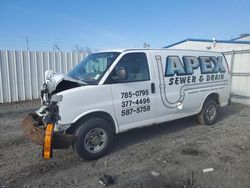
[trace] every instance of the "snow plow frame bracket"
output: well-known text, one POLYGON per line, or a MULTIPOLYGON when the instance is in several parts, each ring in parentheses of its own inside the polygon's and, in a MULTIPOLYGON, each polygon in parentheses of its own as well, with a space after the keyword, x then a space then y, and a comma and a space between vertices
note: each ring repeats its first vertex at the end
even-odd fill
POLYGON ((54 132, 54 125, 52 124, 44 125, 41 117, 34 113, 29 113, 23 120, 21 125, 24 132, 25 137, 34 142, 42 146, 43 146, 43 157, 46 159, 50 159, 48 158, 52 157, 52 153, 53 149, 65 149, 69 148, 73 141, 74 137, 73 135, 60 133, 61 132, 54 132), (49 147, 51 149, 51 153, 49 153, 45 158, 44 152, 46 149, 46 152, 49 147), (50 127, 48 131, 48 126, 50 127), (46 142, 46 140, 49 141, 50 142, 46 142), (48 135, 50 134, 51 136, 48 135))

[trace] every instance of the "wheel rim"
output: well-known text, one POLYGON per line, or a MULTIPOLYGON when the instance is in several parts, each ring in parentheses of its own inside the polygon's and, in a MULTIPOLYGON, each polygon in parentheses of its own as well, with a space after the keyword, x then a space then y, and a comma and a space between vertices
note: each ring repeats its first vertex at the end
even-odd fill
POLYGON ((209 105, 206 111, 206 117, 209 121, 213 121, 215 119, 216 115, 216 106, 212 105, 209 105))
POLYGON ((88 152, 92 153, 96 153, 99 152, 106 146, 107 142, 107 135, 106 131, 100 128, 93 128, 95 129, 91 129, 86 135, 84 139, 84 146, 88 152))

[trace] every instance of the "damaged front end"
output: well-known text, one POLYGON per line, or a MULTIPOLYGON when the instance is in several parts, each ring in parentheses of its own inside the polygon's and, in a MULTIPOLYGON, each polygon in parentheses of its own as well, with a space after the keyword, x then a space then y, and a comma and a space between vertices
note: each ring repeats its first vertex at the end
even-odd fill
POLYGON ((45 82, 41 90, 41 105, 39 109, 35 112, 27 115, 22 122, 22 128, 26 137, 32 141, 38 144, 43 146, 43 158, 47 159, 51 158, 53 149, 66 149, 71 145, 74 138, 72 134, 65 134, 65 130, 60 130, 59 122, 61 118, 59 114, 59 110, 58 103, 63 100, 63 96, 57 93, 65 90, 84 85, 84 83, 80 81, 71 78, 66 75, 61 74, 57 74, 52 71, 45 71, 45 82))

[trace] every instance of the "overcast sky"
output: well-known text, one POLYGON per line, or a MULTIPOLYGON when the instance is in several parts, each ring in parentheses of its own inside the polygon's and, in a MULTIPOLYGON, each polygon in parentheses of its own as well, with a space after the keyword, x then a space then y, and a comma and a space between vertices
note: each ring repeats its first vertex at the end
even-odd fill
POLYGON ((250 0, 175 0, 171 1, 161 0, 102 0, 77 0, 39 0, 0 0, 0 49, 19 49, 26 48, 26 35, 28 38, 30 49, 39 50, 51 50, 54 44, 64 50, 70 50, 77 45, 83 47, 89 47, 93 49, 118 48, 142 47, 144 42, 148 43, 153 47, 162 47, 179 41, 188 38, 212 39, 214 37, 221 40, 236 37, 241 33, 250 33, 250 0))

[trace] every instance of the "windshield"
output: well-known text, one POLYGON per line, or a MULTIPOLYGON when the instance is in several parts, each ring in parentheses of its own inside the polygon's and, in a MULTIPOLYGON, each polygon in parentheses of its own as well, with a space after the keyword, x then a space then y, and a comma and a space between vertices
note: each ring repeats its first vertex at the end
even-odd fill
POLYGON ((86 83, 92 84, 96 84, 102 77, 105 73, 106 71, 118 56, 121 53, 115 52, 105 52, 103 53, 95 53, 91 54, 81 62, 74 68, 69 72, 68 76, 82 81, 86 83))

